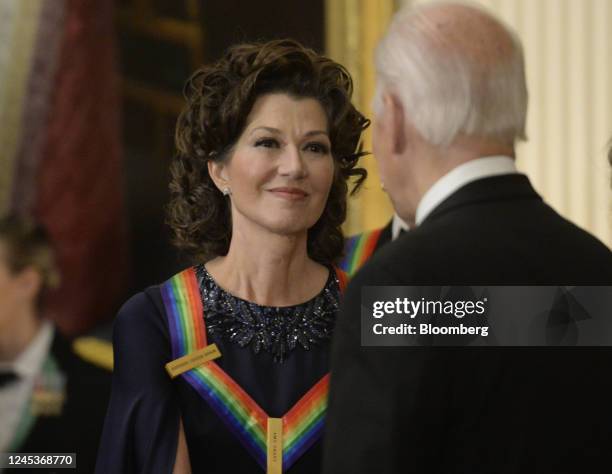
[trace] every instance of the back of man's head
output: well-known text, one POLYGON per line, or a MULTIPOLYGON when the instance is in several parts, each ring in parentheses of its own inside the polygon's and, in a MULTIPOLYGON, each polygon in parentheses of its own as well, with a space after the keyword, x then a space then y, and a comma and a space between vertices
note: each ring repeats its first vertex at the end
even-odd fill
POLYGON ((376 63, 378 86, 375 109, 380 110, 382 91, 392 91, 400 100, 411 122, 425 140, 435 146, 446 147, 459 135, 479 137, 509 145, 526 138, 525 127, 528 97, 522 47, 516 35, 500 22, 480 8, 459 3, 438 2, 401 10, 396 16, 376 52, 376 63))

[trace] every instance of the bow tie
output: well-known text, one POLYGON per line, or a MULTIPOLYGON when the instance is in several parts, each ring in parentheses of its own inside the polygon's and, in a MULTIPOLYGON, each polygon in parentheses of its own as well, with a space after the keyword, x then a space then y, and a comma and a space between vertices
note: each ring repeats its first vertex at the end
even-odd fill
POLYGON ((2 388, 18 380, 18 378, 17 374, 13 371, 4 371, 0 372, 0 388, 2 388))

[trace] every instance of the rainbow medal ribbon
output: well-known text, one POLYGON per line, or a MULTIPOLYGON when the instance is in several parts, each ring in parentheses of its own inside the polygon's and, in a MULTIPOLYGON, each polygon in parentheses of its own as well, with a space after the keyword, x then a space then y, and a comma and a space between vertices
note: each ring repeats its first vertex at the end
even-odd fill
POLYGON ((383 228, 355 235, 348 238, 345 245, 345 256, 340 264, 340 268, 349 275, 353 275, 368 259, 373 253, 382 233, 383 228))
MULTIPOLYGON (((298 458, 321 437, 326 413, 329 382, 329 373, 324 376, 281 418, 272 418, 213 360, 221 355, 214 344, 207 345, 202 302, 194 269, 189 268, 173 277, 160 287, 168 321, 174 360, 165 366, 172 377, 179 375, 185 379, 208 404, 266 472, 273 474, 281 473, 290 468, 298 458)), ((344 272, 336 270, 342 291, 348 281, 344 272)))

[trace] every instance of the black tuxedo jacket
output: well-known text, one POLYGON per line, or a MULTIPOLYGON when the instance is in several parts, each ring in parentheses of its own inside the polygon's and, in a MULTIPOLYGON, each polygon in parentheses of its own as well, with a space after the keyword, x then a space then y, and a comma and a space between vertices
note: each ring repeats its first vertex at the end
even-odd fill
POLYGON ((467 184, 441 203, 420 225, 383 248, 367 262, 350 283, 336 328, 332 352, 332 372, 325 443, 324 474, 395 473, 581 473, 612 472, 612 348, 456 348, 360 347, 360 308, 361 286, 370 285, 612 285, 612 253, 599 241, 560 216, 537 195, 524 175, 507 175, 487 178, 467 184))
MULTIPOLYGON (((31 430, 21 445, 16 450, 20 453, 76 453, 77 469, 37 469, 31 472, 70 472, 88 474, 94 473, 97 451, 110 393, 111 379, 110 373, 83 360, 74 353, 69 342, 56 332, 51 347, 51 352, 61 371, 67 378, 66 399, 60 416, 38 416, 31 430)), ((28 471, 23 469, 6 469, 6 473, 22 473, 28 471)))

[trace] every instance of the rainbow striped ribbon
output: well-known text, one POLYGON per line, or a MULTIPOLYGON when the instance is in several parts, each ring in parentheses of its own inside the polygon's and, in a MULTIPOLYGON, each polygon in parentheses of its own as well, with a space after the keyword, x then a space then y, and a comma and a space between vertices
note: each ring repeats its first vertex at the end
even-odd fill
MULTIPOLYGON (((264 470, 266 469, 267 451, 266 435, 268 415, 214 360, 181 374, 185 379, 207 402, 231 431, 236 436, 264 470)), ((170 331, 173 358, 175 359, 202 348, 207 344, 202 302, 194 269, 190 268, 173 277, 161 286, 162 297, 166 310, 170 331)), ((319 439, 322 434, 327 404, 327 397, 330 374, 326 374, 282 417, 283 431, 283 471, 287 470, 295 461, 319 439)), ((347 278, 343 271, 336 270, 341 290, 346 286, 347 278)))
POLYGON ((364 264, 374 251, 383 230, 383 228, 381 228, 355 235, 348 238, 345 245, 345 256, 340 264, 340 268, 351 276, 364 264))

